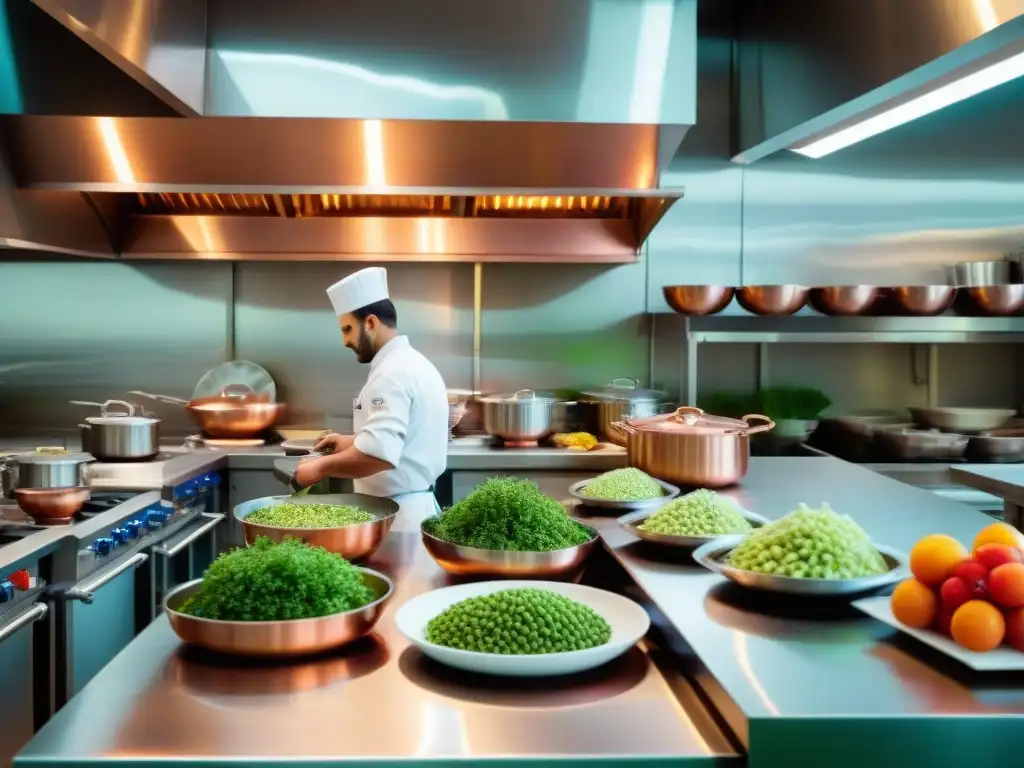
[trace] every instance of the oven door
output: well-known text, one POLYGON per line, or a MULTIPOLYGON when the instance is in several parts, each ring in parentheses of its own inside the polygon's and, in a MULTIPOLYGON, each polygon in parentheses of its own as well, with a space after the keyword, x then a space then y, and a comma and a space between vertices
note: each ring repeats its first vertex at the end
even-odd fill
POLYGON ((46 619, 49 610, 47 605, 30 601, 24 605, 13 605, 0 615, 0 690, 6 703, 3 724, 0 728, 0 766, 11 765, 15 754, 28 742, 49 716, 50 701, 49 684, 50 665, 48 623, 46 619))
POLYGON ((154 613, 160 613, 166 593, 178 585, 201 577, 218 554, 218 532, 224 528, 225 514, 204 512, 163 542, 153 547, 155 580, 154 613))

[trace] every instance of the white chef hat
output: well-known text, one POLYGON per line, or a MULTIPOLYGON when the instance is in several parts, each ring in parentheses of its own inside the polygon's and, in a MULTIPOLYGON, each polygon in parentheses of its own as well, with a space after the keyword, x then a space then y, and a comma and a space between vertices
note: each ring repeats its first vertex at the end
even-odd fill
POLYGON ((371 267, 363 269, 344 278, 327 289, 327 293, 337 316, 340 316, 382 300, 389 298, 386 269, 379 267, 371 267))

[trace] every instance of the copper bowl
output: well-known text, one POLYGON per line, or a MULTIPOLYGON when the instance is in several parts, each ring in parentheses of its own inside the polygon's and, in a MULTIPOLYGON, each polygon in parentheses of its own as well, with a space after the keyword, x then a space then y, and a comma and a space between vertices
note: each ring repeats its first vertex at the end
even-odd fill
POLYGON ((40 524, 55 524, 68 522, 79 511, 90 498, 90 488, 85 486, 66 488, 19 488, 14 491, 17 502, 22 511, 40 524))
POLYGON ((696 316, 704 316, 719 313, 731 302, 735 292, 733 287, 711 285, 679 285, 663 287, 663 294, 666 301, 673 310, 683 315, 696 316))
POLYGON ((878 297, 880 291, 876 286, 862 285, 826 287, 812 289, 810 293, 810 302, 814 309, 823 314, 833 316, 841 316, 856 315, 869 311, 878 297))
POLYGON ((257 537, 264 536, 277 543, 288 537, 297 538, 312 546, 319 546, 348 560, 356 560, 367 557, 377 550, 384 541, 392 526, 399 509, 398 503, 392 500, 363 494, 312 494, 300 497, 282 496, 263 497, 245 502, 234 507, 234 517, 242 523, 246 545, 251 545, 257 537), (357 507, 373 515, 374 520, 340 527, 320 528, 300 528, 278 527, 246 522, 247 516, 259 509, 283 502, 298 504, 321 504, 357 507))
POLYGON ((973 305, 979 310, 987 315, 1000 316, 1007 316, 1016 314, 1024 305, 1024 284, 1006 284, 1000 285, 976 286, 965 288, 973 305))
POLYGON ((429 553, 444 570, 452 575, 497 578, 563 579, 576 575, 599 541, 599 533, 594 529, 580 523, 591 535, 590 540, 574 547, 544 552, 525 552, 481 549, 454 544, 434 536, 425 530, 423 523, 421 527, 422 540, 429 553))
POLYGON ((807 300, 810 289, 804 286, 792 285, 763 285, 761 286, 745 286, 738 289, 736 293, 737 300, 744 309, 754 314, 761 315, 790 315, 796 312, 804 306, 807 300))
POLYGON ((372 590, 373 600, 366 605, 350 611, 315 618, 279 621, 226 621, 206 619, 181 613, 179 609, 185 601, 200 589, 203 579, 190 581, 168 592, 163 604, 172 628, 183 642, 225 654, 255 657, 283 657, 313 654, 350 643, 368 634, 378 622, 384 607, 394 590, 391 580, 386 576, 370 569, 360 568, 365 584, 372 590))
POLYGON ((212 402, 199 405, 189 404, 185 408, 193 417, 204 432, 211 437, 229 439, 251 437, 267 430, 276 422, 284 411, 285 405, 281 403, 236 403, 227 400, 220 402, 212 402))
POLYGON ((945 285, 922 285, 918 286, 899 286, 891 290, 899 309, 909 314, 919 316, 931 316, 941 314, 947 310, 953 303, 957 294, 957 288, 945 285))

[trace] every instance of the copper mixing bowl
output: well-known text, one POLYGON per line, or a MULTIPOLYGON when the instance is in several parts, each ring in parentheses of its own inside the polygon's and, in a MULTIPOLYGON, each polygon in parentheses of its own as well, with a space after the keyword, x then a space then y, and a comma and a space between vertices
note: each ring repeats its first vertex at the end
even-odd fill
POLYGON ((20 488, 15 490, 15 497, 21 510, 41 525, 67 522, 79 511, 90 498, 90 488, 86 486, 65 488, 20 488))
POLYGON ((879 290, 876 286, 863 285, 842 286, 813 288, 810 293, 810 302, 814 309, 823 314, 833 316, 840 316, 857 315, 868 311, 878 298, 879 290))
POLYGON ((908 314, 920 316, 929 316, 941 314, 947 310, 953 303, 957 294, 957 288, 945 285, 921 285, 917 286, 900 286, 893 289, 892 293, 900 309, 908 314))
POLYGON ((762 285, 760 286, 745 286, 738 289, 736 293, 737 299, 741 306, 749 312, 759 315, 790 315, 796 312, 804 306, 807 300, 810 289, 804 286, 792 285, 762 285))
POLYGON ((663 294, 666 301, 673 310, 680 314, 692 316, 702 316, 715 314, 723 310, 731 301, 735 292, 733 287, 710 285, 678 285, 663 287, 663 294))
POLYGON ((444 570, 452 575, 497 578, 558 579, 571 577, 576 574, 593 551, 599 539, 598 531, 588 526, 583 526, 591 535, 590 541, 568 548, 544 552, 526 552, 482 549, 454 544, 429 534, 421 525, 422 540, 429 553, 444 570))
POLYGON ((205 619, 179 612, 183 603, 200 589, 203 579, 192 580, 171 590, 164 599, 164 609, 176 634, 186 643, 226 654, 256 657, 283 657, 313 654, 350 643, 368 634, 376 624, 394 590, 391 580, 386 576, 370 569, 360 568, 365 583, 373 593, 372 602, 351 611, 315 618, 279 621, 225 621, 205 619))
POLYGON ((1007 316, 1016 314, 1024 305, 1024 284, 1003 284, 1001 285, 973 286, 966 289, 973 305, 979 310, 988 315, 999 316, 1007 316))

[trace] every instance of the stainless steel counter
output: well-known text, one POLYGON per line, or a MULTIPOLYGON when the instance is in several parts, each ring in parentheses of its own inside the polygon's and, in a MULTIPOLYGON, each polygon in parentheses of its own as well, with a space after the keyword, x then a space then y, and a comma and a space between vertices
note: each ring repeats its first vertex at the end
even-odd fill
POLYGON ((410 597, 448 582, 421 545, 417 518, 401 517, 373 564, 394 577, 397 591, 374 637, 345 652, 310 661, 287 664, 257 664, 226 661, 183 649, 164 618, 158 619, 107 667, 38 734, 16 761, 15 765, 78 765, 115 760, 136 765, 169 762, 198 765, 259 760, 262 765, 284 765, 291 762, 377 766, 381 761, 440 762, 457 759, 460 766, 496 761, 541 760, 543 765, 564 760, 599 759, 602 764, 641 765, 668 760, 677 764, 727 765, 743 764, 696 697, 686 677, 645 649, 637 649, 605 670, 567 680, 504 682, 456 673, 427 661, 399 635, 392 620, 398 607, 410 597))
MULTIPOLYGON (((668 559, 638 542, 609 519, 595 521, 613 555, 683 637, 682 652, 697 657, 707 672, 697 679, 749 751, 751 764, 796 766, 805 763, 793 754, 794 743, 806 754, 807 765, 866 766, 906 765, 908 761, 931 767, 994 763, 1007 749, 1024 750, 1024 677, 1016 675, 979 676, 849 608, 815 601, 772 600, 739 590, 684 558, 668 559)), ((728 493, 745 507, 772 519, 781 516, 803 501, 813 506, 827 501, 835 510, 852 515, 877 541, 908 551, 917 539, 931 532, 945 532, 967 542, 991 519, 968 507, 835 459, 754 458, 742 486, 728 493)))
POLYGON ((1024 465, 996 465, 974 464, 955 467, 951 468, 951 474, 955 480, 970 488, 994 495, 1004 500, 1004 520, 1019 529, 1024 528, 1024 465))

